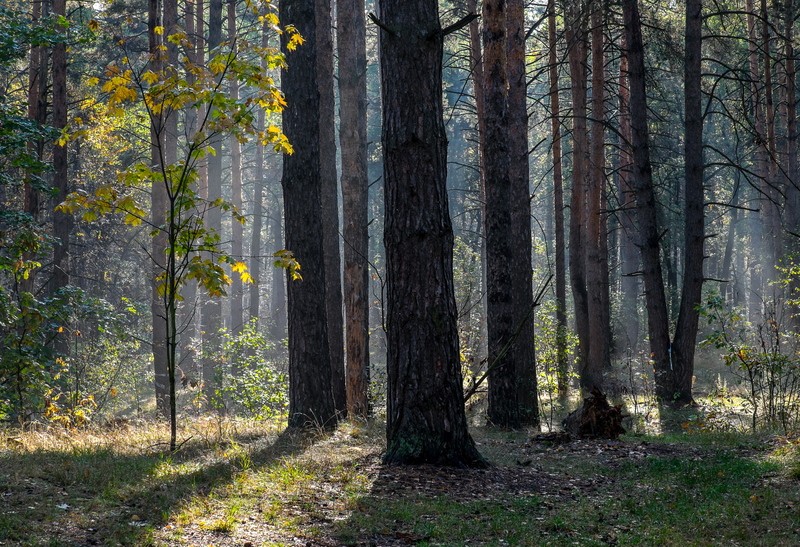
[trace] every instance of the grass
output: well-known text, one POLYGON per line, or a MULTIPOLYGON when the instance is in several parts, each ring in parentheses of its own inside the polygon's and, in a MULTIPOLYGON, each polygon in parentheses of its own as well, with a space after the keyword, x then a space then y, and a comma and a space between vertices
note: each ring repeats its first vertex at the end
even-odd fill
POLYGON ((712 432, 674 433, 657 437, 640 435, 613 442, 579 441, 557 445, 536 442, 527 434, 477 428, 472 432, 482 452, 496 465, 487 470, 387 467, 380 465, 383 425, 343 423, 335 433, 282 433, 283 425, 198 419, 187 423, 180 437, 188 440, 175 455, 164 450, 165 427, 146 423, 116 429, 67 433, 53 430, 36 432, 0 431, 0 545, 281 545, 301 543, 316 545, 368 544, 421 545, 610 545, 797 545, 800 519, 800 440, 712 432))

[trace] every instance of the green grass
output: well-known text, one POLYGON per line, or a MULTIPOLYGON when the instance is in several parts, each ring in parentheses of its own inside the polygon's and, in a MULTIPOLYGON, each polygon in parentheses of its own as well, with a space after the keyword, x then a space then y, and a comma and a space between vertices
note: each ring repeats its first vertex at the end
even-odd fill
POLYGON ((474 435, 481 451, 496 464, 489 470, 381 467, 383 424, 343 424, 334 434, 280 434, 281 424, 239 423, 226 429, 200 420, 187 425, 183 438, 192 437, 177 454, 167 454, 161 444, 164 428, 147 424, 122 431, 65 434, 54 432, 32 434, 7 431, 0 434, 0 542, 10 545, 131 545, 232 544, 277 545, 309 542, 330 544, 499 545, 783 545, 800 543, 800 442, 792 439, 709 432, 668 434, 660 437, 630 436, 619 442, 583 441, 554 446, 535 443, 525 434, 476 428, 474 435))

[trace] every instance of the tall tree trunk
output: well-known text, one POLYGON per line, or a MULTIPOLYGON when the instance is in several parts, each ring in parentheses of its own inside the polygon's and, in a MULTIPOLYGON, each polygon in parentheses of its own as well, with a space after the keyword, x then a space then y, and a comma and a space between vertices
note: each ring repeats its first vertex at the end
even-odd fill
POLYGON ((703 127, 701 84, 702 6, 702 0, 687 0, 686 5, 684 95, 685 103, 685 130, 684 147, 685 169, 685 211, 683 276, 681 302, 672 349, 672 392, 666 402, 674 406, 684 406, 693 403, 692 392, 692 382, 700 306, 702 297, 705 228, 704 223, 704 190, 703 127))
POLYGON ((763 74, 765 109, 766 139, 767 154, 769 159, 767 174, 763 190, 767 200, 763 205, 765 234, 765 248, 768 254, 763 269, 764 274, 765 294, 774 299, 776 290, 775 284, 778 262, 782 253, 782 232, 780 216, 781 194, 778 172, 778 158, 776 142, 775 121, 776 121, 772 72, 771 24, 769 18, 769 12, 766 0, 760 0, 761 20, 761 38, 764 55, 763 62, 763 74))
MULTIPOLYGON (((262 256, 263 250, 262 239, 263 223, 265 170, 264 161, 264 146, 259 138, 255 144, 255 154, 253 212, 252 231, 250 253, 252 257, 251 264, 251 273, 253 280, 249 288, 249 314, 250 320, 260 321, 260 312, 262 277, 262 256)), ((259 109, 257 117, 257 129, 259 133, 263 133, 266 126, 266 115, 264 109, 259 109)), ((266 48, 269 43, 269 25, 265 22, 262 27, 262 38, 261 47, 266 48)), ((265 57, 262 61, 262 69, 265 73, 268 68, 265 57)))
POLYGON ((619 216, 620 227, 622 232, 620 236, 621 308, 621 317, 626 335, 626 339, 622 349, 636 351, 639 341, 639 322, 638 305, 640 286, 638 273, 640 268, 640 256, 636 240, 636 199, 631 179, 632 175, 631 131, 629 101, 630 93, 628 79, 627 47, 623 36, 620 62, 619 91, 620 137, 618 176, 619 216))
POLYGON ((592 71, 592 112, 590 156, 590 170, 587 176, 586 209, 585 215, 586 223, 585 260, 588 319, 588 358, 581 363, 580 372, 581 386, 586 393, 603 388, 603 370, 610 366, 610 357, 608 339, 610 328, 606 321, 610 315, 602 308, 608 304, 608 299, 603 296, 604 289, 602 269, 606 263, 601 252, 601 238, 606 239, 605 230, 601 230, 603 213, 601 206, 605 184, 605 167, 604 126, 605 117, 604 100, 604 70, 605 66, 604 47, 603 7, 601 0, 595 0, 591 3, 592 71))
POLYGON ((328 321, 328 328, 332 390, 336 411, 344 415, 347 409, 344 362, 344 336, 342 282, 339 235, 340 231, 338 178, 336 164, 336 148, 333 47, 331 4, 330 0, 317 0, 315 4, 317 21, 317 45, 318 85, 320 96, 320 168, 323 221, 323 245, 325 256, 326 300, 325 304, 328 321))
MULTIPOLYGON (((762 188, 766 186, 768 177, 768 153, 766 143, 767 141, 762 94, 760 84, 761 80, 758 59, 758 34, 755 22, 755 13, 754 0, 746 0, 749 54, 748 58, 751 83, 752 107, 752 115, 755 132, 754 138, 755 144, 755 165, 754 170, 762 188)), ((767 255, 767 242, 763 241, 764 236, 763 223, 763 219, 752 219, 750 233, 762 267, 751 268, 751 286, 748 297, 751 319, 756 320, 761 314, 761 301, 764 291, 762 273, 769 259, 767 255)), ((763 192, 759 199, 760 204, 765 202, 763 192)), ((765 212, 767 207, 762 207, 765 212)))
POLYGON ((486 288, 488 304, 487 314, 489 355, 488 366, 488 420, 494 425, 513 428, 520 426, 515 345, 518 341, 515 330, 512 285, 509 269, 515 258, 512 254, 512 229, 508 99, 506 40, 506 0, 485 0, 483 4, 483 61, 486 127, 483 162, 485 177, 485 216, 487 284, 486 288))
MULTIPOLYGON (((228 146, 230 150, 231 203, 238 212, 243 212, 241 146, 236 135, 231 135, 228 139, 228 146)), ((240 333, 244 323, 244 288, 240 275, 233 275, 231 283, 230 318, 230 328, 233 335, 240 333)), ((232 234, 232 258, 237 261, 243 261, 243 225, 233 216, 231 220, 232 234)), ((236 4, 237 0, 228 0, 227 11, 228 42, 233 50, 233 54, 237 53, 236 41, 237 37, 236 4)), ((229 81, 229 91, 230 99, 239 100, 239 83, 237 77, 232 75, 229 81)), ((235 375, 239 366, 234 362, 233 367, 235 375)))
MULTIPOLYGON (((53 214, 53 234, 54 238, 52 278, 50 284, 50 294, 54 293, 69 284, 69 239, 73 224, 72 215, 56 210, 53 214)), ((66 28, 58 27, 58 31, 64 39, 57 41, 53 48, 52 58, 53 74, 52 88, 53 111, 53 127, 59 131, 67 126, 67 59, 66 28)), ((66 198, 69 190, 68 169, 68 144, 56 144, 53 149, 53 172, 56 203, 62 203, 66 198)), ((53 0, 53 14, 57 17, 66 18, 66 0, 53 0)))
MULTIPOLYGON (((45 125, 47 113, 46 103, 47 99, 47 84, 48 74, 47 49, 40 45, 32 45, 30 49, 29 78, 27 114, 28 118, 41 126, 45 125)), ((39 216, 39 193, 35 186, 33 179, 34 174, 26 174, 24 181, 23 209, 35 223, 39 216)), ((43 16, 49 9, 48 0, 39 0, 32 2, 31 23, 34 27, 39 24, 43 16)), ((38 139, 28 143, 28 153, 41 161, 43 150, 43 139, 38 139)), ((36 273, 34 269, 20 284, 20 291, 34 292, 36 273)), ((31 260, 32 256, 26 255, 25 260, 31 260)))
POLYGON ((559 395, 565 398, 569 385, 567 347, 566 269, 565 254, 563 179, 561 132, 561 118, 560 114, 556 16, 555 0, 548 0, 549 94, 551 117, 553 176, 554 197, 555 259, 556 321, 556 359, 558 375, 557 383, 559 395))
MULTIPOLYGON (((162 296, 159 292, 157 279, 165 272, 166 262, 167 235, 165 230, 167 199, 167 190, 163 180, 154 177, 151 186, 151 223, 157 232, 152 241, 152 251, 153 271, 151 281, 151 313, 154 378, 157 410, 162 417, 169 417, 169 394, 166 311, 162 296)), ((163 70, 163 61, 160 48, 161 44, 160 34, 156 33, 156 28, 161 26, 161 0, 148 0, 148 27, 150 59, 150 70, 157 74, 163 70)), ((154 171, 159 172, 164 166, 164 127, 160 116, 153 116, 150 122, 150 132, 151 166, 154 171)))
MULTIPOLYGON (((483 84, 484 78, 480 28, 478 18, 469 23, 470 63, 474 93, 477 123, 479 194, 479 200, 481 204, 485 204, 485 171, 483 163, 486 130, 485 103, 485 96, 483 84)), ((481 285, 484 289, 481 298, 482 317, 480 322, 479 331, 480 340, 478 344, 479 350, 479 359, 488 358, 488 332, 487 323, 485 319, 488 306, 487 294, 485 289, 487 281, 486 254, 486 239, 484 229, 484 219, 483 210, 480 210, 478 219, 480 235, 481 275, 481 285)), ((477 14, 477 0, 467 0, 467 9, 469 13, 477 14)))
POLYGON ((386 215, 384 235, 387 263, 388 345, 387 448, 384 460, 388 463, 429 463, 459 466, 485 466, 468 432, 463 398, 453 277, 453 232, 449 215, 446 185, 447 145, 443 120, 442 87, 443 39, 436 0, 378 0, 384 28, 380 33, 385 200, 386 215))
POLYGON ((585 247, 586 243, 586 198, 589 152, 587 126, 587 44, 585 16, 580 0, 570 0, 567 9, 566 33, 571 84, 573 126, 572 167, 572 184, 570 204, 569 247, 569 267, 575 313, 576 330, 579 342, 578 355, 579 368, 585 368, 589 360, 589 313, 586 277, 585 247))
POLYGON ((509 167, 511 210, 511 248, 515 249, 514 259, 509 265, 511 281, 513 323, 516 334, 514 346, 514 361, 516 368, 520 420, 522 424, 538 426, 539 422, 534 329, 534 311, 532 279, 531 206, 529 176, 527 86, 525 55, 525 0, 508 0, 506 21, 507 33, 508 103, 508 141, 510 161, 509 167))
POLYGON ((344 274, 346 322, 346 370, 347 414, 352 417, 367 417, 370 411, 368 398, 370 377, 369 340, 368 202, 368 198, 366 43, 365 0, 338 0, 336 4, 337 14, 338 78, 340 101, 340 126, 339 133, 342 169, 341 179, 343 198, 344 274))
MULTIPOLYGON (((286 293, 287 285, 284 275, 278 271, 272 271, 272 277, 269 331, 271 340, 276 344, 280 344, 287 336, 288 319, 287 312, 287 297, 286 293)), ((283 225, 283 217, 281 203, 277 197, 277 193, 273 193, 273 204, 270 210, 270 220, 269 235, 274 252, 288 247, 285 241, 283 225)))
POLYGON ((288 280, 289 389, 289 427, 315 426, 335 427, 337 416, 332 391, 328 328, 326 313, 326 273, 323 244, 324 230, 323 223, 321 157, 320 142, 322 137, 317 49, 318 45, 318 29, 314 0, 297 0, 280 4, 279 16, 282 23, 294 25, 306 40, 305 45, 291 52, 287 50, 287 34, 283 33, 281 41, 290 69, 282 70, 281 81, 288 105, 283 112, 283 130, 296 152, 284 156, 282 181, 286 228, 286 244, 302 266, 302 280, 288 280))
POLYGON ((642 257, 642 267, 645 289, 651 358, 654 364, 658 397, 663 401, 669 398, 671 390, 664 388, 671 379, 669 345, 669 323, 660 256, 660 234, 657 222, 656 200, 653 186, 649 147, 649 132, 647 122, 647 105, 645 79, 644 54, 638 5, 638 0, 623 0, 622 5, 626 38, 630 97, 631 144, 633 154, 632 183, 636 199, 638 227, 640 237, 639 244, 642 257))

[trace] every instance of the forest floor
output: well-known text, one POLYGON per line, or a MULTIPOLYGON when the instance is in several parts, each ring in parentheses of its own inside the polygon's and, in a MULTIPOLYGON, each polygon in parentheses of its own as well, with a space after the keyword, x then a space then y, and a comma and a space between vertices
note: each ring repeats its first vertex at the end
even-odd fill
POLYGON ((383 423, 344 423, 334 432, 286 433, 280 425, 202 418, 187 420, 180 431, 184 444, 172 455, 165 448, 166 425, 128 423, 88 432, 0 430, 0 545, 190 545, 199 546, 320 545, 800 545, 800 440, 782 437, 700 432, 653 436, 626 436, 618 441, 581 440, 561 441, 527 433, 475 428, 472 435, 493 466, 484 470, 446 469, 429 466, 389 467, 382 465, 383 423))

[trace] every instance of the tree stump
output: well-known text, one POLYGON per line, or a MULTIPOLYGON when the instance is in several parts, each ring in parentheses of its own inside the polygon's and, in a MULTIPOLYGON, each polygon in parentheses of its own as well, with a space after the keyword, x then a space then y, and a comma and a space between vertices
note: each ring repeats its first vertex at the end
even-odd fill
POLYGON ((574 436, 581 438, 593 438, 616 439, 626 431, 622 425, 622 405, 611 406, 606 397, 600 390, 595 388, 585 400, 581 407, 569 414, 563 422, 564 430, 574 436))

